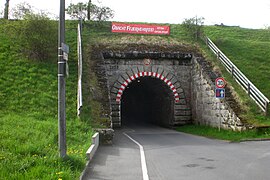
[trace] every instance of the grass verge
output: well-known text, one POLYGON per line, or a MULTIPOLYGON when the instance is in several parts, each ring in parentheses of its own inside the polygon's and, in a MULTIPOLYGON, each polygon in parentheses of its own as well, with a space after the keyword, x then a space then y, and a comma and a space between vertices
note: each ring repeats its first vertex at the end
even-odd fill
POLYGON ((249 130, 241 132, 237 132, 229 130, 225 130, 211 127, 207 126, 197 125, 184 125, 186 126, 181 126, 176 128, 177 131, 183 132, 195 135, 203 136, 205 137, 217 139, 230 141, 234 142, 238 142, 244 140, 249 140, 266 139, 270 139, 270 129, 266 129, 262 131, 259 131, 255 129, 253 130, 249 130))
POLYGON ((65 160, 58 157, 58 133, 57 120, 53 118, 47 118, 49 119, 39 121, 34 117, 32 117, 27 114, 10 113, 1 117, 0 136, 1 136, 0 155, 0 179, 9 179, 7 180, 16 179, 78 179, 85 164, 85 151, 90 145, 89 139, 90 139, 92 132, 86 123, 78 120, 72 121, 67 121, 67 141, 68 147, 67 152, 68 156, 65 160), (85 130, 81 128, 85 126, 85 130))

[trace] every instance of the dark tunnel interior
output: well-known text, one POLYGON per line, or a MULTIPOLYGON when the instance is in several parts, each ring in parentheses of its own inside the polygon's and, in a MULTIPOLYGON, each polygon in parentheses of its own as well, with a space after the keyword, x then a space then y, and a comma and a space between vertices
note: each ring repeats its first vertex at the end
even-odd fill
POLYGON ((126 88, 123 93, 121 101, 121 116, 122 124, 125 125, 134 124, 139 125, 148 124, 146 123, 153 124, 163 126, 169 126, 172 121, 174 108, 173 107, 174 103, 174 99, 173 94, 170 89, 162 80, 151 77, 141 77, 131 82, 126 88))

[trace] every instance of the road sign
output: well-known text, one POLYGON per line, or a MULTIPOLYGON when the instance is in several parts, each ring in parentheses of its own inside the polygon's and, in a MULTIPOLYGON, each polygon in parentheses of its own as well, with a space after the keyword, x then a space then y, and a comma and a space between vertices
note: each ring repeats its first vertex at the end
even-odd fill
POLYGON ((147 58, 143 60, 144 65, 148 66, 149 65, 151 64, 151 59, 147 59, 147 58))
POLYGON ((218 88, 215 90, 215 94, 216 98, 225 98, 225 89, 223 88, 218 88))
POLYGON ((67 44, 63 43, 60 45, 62 45, 61 48, 63 52, 68 53, 69 53, 69 46, 67 44))
POLYGON ((68 53, 64 52, 63 53, 63 59, 67 61, 68 61, 68 53))
POLYGON ((224 88, 226 84, 225 79, 221 77, 220 77, 216 79, 215 82, 216 88, 224 88))

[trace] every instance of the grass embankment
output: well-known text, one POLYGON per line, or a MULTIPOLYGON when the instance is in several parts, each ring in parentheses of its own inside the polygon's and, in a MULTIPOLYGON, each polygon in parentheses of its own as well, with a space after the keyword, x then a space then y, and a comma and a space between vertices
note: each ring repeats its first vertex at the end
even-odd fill
POLYGON ((245 140, 255 140, 270 139, 270 130, 265 130, 259 131, 254 129, 254 130, 245 131, 241 132, 236 132, 231 130, 227 130, 215 128, 207 126, 191 125, 187 125, 179 127, 176 130, 178 131, 192 134, 206 137, 211 138, 230 141, 235 142, 237 142, 245 140))
POLYGON ((74 24, 74 30, 67 29, 66 38, 71 50, 69 58, 69 72, 70 76, 66 79, 66 86, 67 138, 67 152, 68 156, 64 161, 58 157, 58 132, 57 109, 57 48, 55 52, 55 59, 51 60, 49 59, 44 62, 38 62, 24 58, 18 51, 16 38, 12 39, 5 34, 5 26, 11 23, 21 23, 19 22, 2 22, 0 29, 0 69, 1 73, 0 78, 0 156, 0 179, 78 179, 84 167, 86 160, 85 153, 91 142, 92 128, 88 120, 85 119, 81 120, 76 117, 77 72, 76 51, 76 24, 74 24))
POLYGON ((241 70, 262 92, 264 94, 270 99, 270 85, 269 81, 270 77, 270 30, 259 30, 245 29, 237 27, 207 27, 205 29, 206 33, 217 45, 241 70))
MULTIPOLYGON (((183 25, 174 24, 170 25, 171 29, 170 32, 172 33, 168 36, 148 35, 133 34, 117 33, 111 33, 111 23, 109 22, 104 22, 100 24, 100 23, 91 22, 91 25, 89 22, 85 22, 84 26, 85 30, 84 33, 84 37, 88 39, 88 43, 94 45, 105 44, 113 48, 114 46, 118 46, 122 47, 122 45, 135 44, 137 45, 142 44, 157 45, 161 46, 165 44, 166 45, 172 45, 179 44, 183 45, 188 44, 189 46, 193 45, 193 40, 189 33, 186 32, 182 26, 183 25)), ((165 24, 168 25, 170 24, 165 24)))
MULTIPOLYGON (((270 98, 270 85, 269 81, 270 77, 270 54, 269 50, 270 46, 270 30, 262 30, 246 29, 238 27, 214 26, 206 26, 205 29, 205 34, 213 40, 213 41, 226 55, 254 84, 266 97, 270 98)), ((216 58, 208 53, 209 56, 213 63, 219 67, 229 84, 233 86, 236 91, 239 95, 240 100, 245 109, 243 113, 239 115, 242 119, 244 119, 248 122, 257 126, 266 125, 270 125, 270 117, 262 115, 261 111, 254 101, 249 98, 247 94, 243 90, 233 79, 232 77, 225 69, 216 59, 216 58)))

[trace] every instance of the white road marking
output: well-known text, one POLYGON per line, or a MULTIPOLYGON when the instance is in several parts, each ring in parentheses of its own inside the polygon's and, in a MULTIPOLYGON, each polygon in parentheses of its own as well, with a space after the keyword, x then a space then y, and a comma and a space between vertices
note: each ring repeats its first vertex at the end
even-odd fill
POLYGON ((140 149, 141 163, 142 170, 143 176, 143 180, 149 180, 148 172, 147 169, 145 155, 144 150, 142 145, 140 144, 135 140, 125 133, 122 133, 136 144, 138 145, 140 149))

